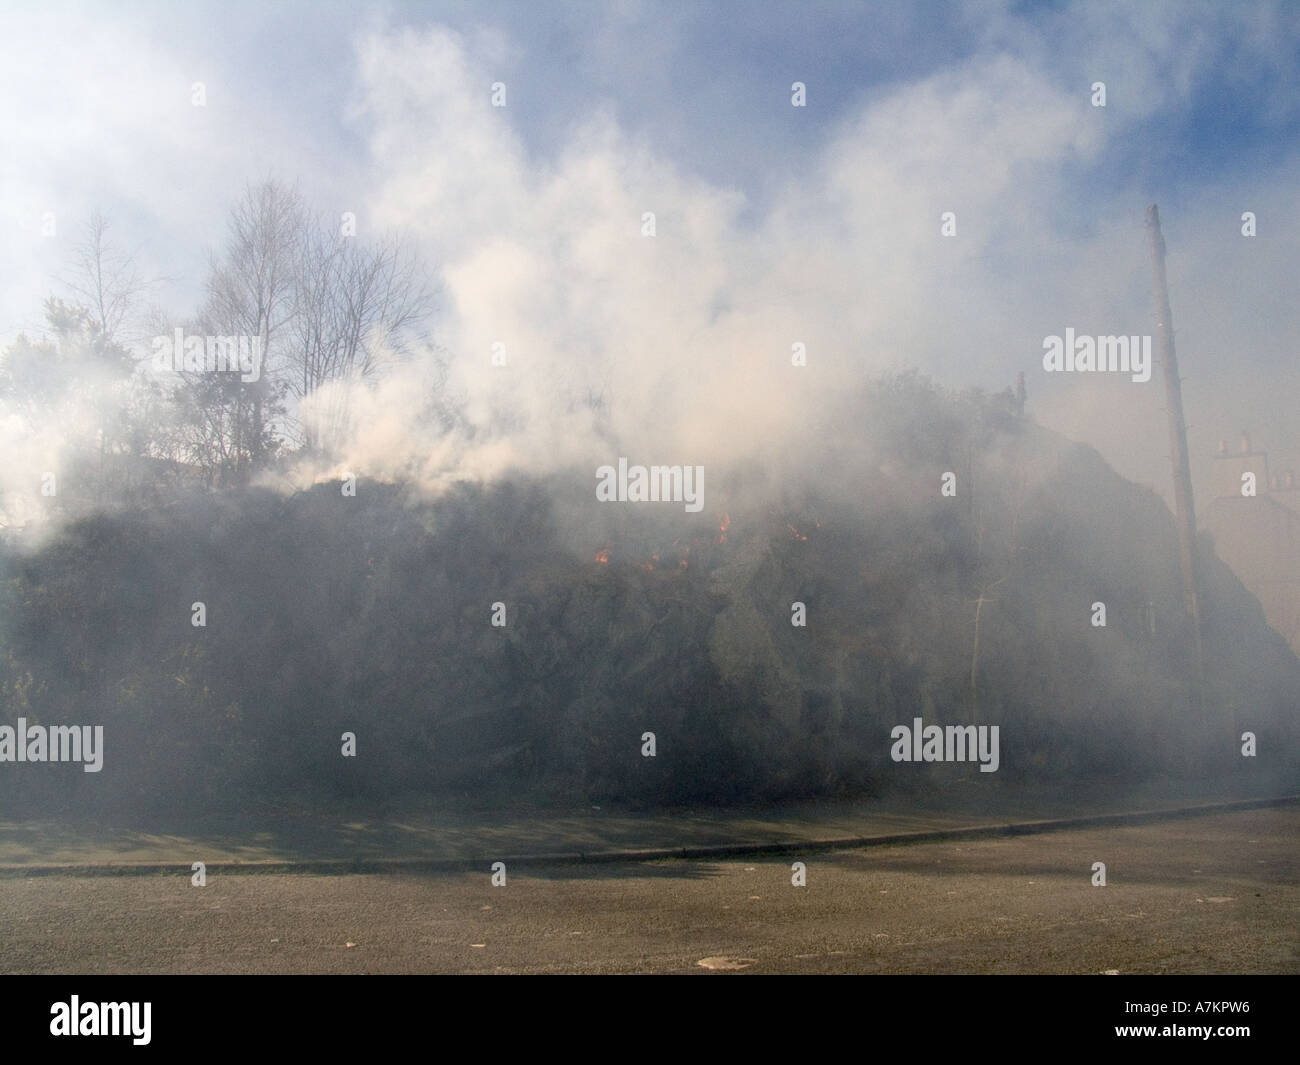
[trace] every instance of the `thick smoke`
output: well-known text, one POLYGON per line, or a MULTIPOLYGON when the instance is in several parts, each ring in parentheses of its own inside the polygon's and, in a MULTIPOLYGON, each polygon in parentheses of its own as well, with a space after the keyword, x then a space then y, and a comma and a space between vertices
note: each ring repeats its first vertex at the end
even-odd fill
MULTIPOLYGON (((289 478, 299 486, 349 470, 381 478, 412 479, 435 493, 458 479, 490 479, 510 470, 586 469, 616 458, 722 467, 748 457, 780 469, 793 454, 801 465, 829 440, 872 433, 839 399, 883 370, 918 366, 949 386, 1002 389, 1024 370, 1037 420, 1096 447, 1126 476, 1164 492, 1168 481, 1162 383, 1043 373, 1042 338, 1069 328, 1096 335, 1154 332, 1142 212, 1162 187, 1109 176, 1132 131, 1162 108, 1184 103, 1216 37, 1203 26, 1185 34, 1170 11, 1119 17, 1112 12, 1074 23, 1079 55, 1066 59, 1013 19, 989 16, 980 46, 955 67, 865 92, 801 158, 772 160, 775 186, 747 192, 711 178, 622 121, 615 102, 592 97, 548 152, 526 143, 524 87, 504 81, 505 107, 493 107, 491 87, 506 65, 499 42, 445 30, 364 33, 359 40, 349 123, 364 139, 369 192, 356 196, 362 236, 398 229, 419 244, 443 293, 436 346, 366 386, 335 381, 293 413, 338 428, 340 409, 349 415, 328 462, 307 463, 289 478), (1108 56, 1110 103, 1097 109, 1076 82, 1108 56), (1117 62, 1153 54, 1168 66, 1168 78, 1140 73, 1152 64, 1117 62), (791 366, 796 344, 806 351, 807 366, 791 366), (944 212, 952 212, 955 233, 942 236, 944 212)), ((1294 421, 1280 398, 1300 373, 1276 343, 1300 326, 1283 286, 1294 271, 1295 226, 1281 167, 1243 189, 1205 185, 1165 211, 1173 302, 1185 375, 1194 465, 1245 426, 1285 465, 1294 458, 1294 421), (1259 239, 1240 237, 1238 215, 1249 208, 1263 221, 1259 239), (1267 395, 1257 386, 1260 372, 1278 383, 1267 395)), ((67 442, 57 436, 32 443, 24 426, 8 415, 0 423, 5 499, 27 495, 67 442)), ((1272 46, 1248 27, 1218 15, 1224 33, 1266 63, 1272 46)), ((771 100, 795 124, 806 118, 782 83, 771 100)), ((326 177, 296 174, 313 191, 339 192, 326 177)), ((169 236, 193 247, 194 233, 169 236)))
MULTIPOLYGON (((1088 41, 1119 40, 1116 62, 1148 48, 1171 58, 1173 82, 1110 75, 1111 104, 1092 106, 1086 56, 1062 69, 1044 44, 993 31, 960 63, 861 95, 762 191, 710 177, 621 117, 616 103, 591 98, 549 147, 526 142, 522 90, 491 51, 446 29, 362 35, 350 118, 371 180, 336 205, 358 219, 360 240, 396 231, 421 249, 442 300, 430 343, 391 358, 375 378, 332 380, 289 408, 286 422, 323 441, 323 451, 270 464, 252 491, 92 502, 125 513, 78 523, 48 553, 12 554, 13 644, 48 686, 30 698, 73 712, 89 690, 139 742, 141 785, 195 734, 224 741, 228 781, 259 781, 286 760, 276 743, 294 737, 332 763, 334 738, 357 718, 380 729, 397 784, 416 783, 435 750, 449 788, 472 763, 584 794, 616 794, 622 767, 606 740, 648 707, 664 715, 696 761, 675 763, 672 796, 716 759, 723 798, 872 785, 889 726, 914 710, 1006 722, 1023 771, 1085 777, 1120 749, 1125 773, 1142 769, 1144 727, 1174 733, 1189 690, 1170 514, 1151 494, 1114 477, 1083 440, 1131 479, 1162 487, 1169 481, 1162 381, 1044 371, 1043 338, 1066 333, 1133 336, 1154 333, 1142 208, 1166 193, 1171 286, 1187 388, 1194 460, 1255 411, 1277 452, 1294 440, 1287 367, 1274 340, 1300 324, 1287 292, 1297 244, 1284 181, 1171 190, 1113 174, 1137 124, 1184 100, 1196 59, 1161 16, 1128 38, 1109 23, 1088 41), (704 469, 702 510, 599 506, 595 473, 619 462, 704 469), (186 628, 193 601, 212 600, 211 647, 186 628), (1088 632, 1087 606, 1109 598, 1117 619, 1104 635, 1088 632), (791 604, 808 600, 821 628, 810 641, 790 623, 791 604), (975 398, 960 389, 1001 393, 1025 373, 1028 418, 1014 397, 975 398), (508 634, 488 627, 486 606, 500 601, 516 613, 508 634), (888 372, 917 366, 951 391, 936 390, 888 372), (64 654, 85 631, 105 634, 92 654, 64 654), (1256 212, 1263 236, 1242 238, 1241 212, 1256 212), (764 783, 757 768, 788 758, 782 779, 764 783), (361 495, 340 495, 336 477, 358 476, 361 495), (105 606, 131 594, 129 625, 105 606), (943 476, 957 477, 956 497, 938 495, 943 476), (1045 663, 1066 657, 1043 693, 1045 663)), ((83 460, 116 413, 149 414, 149 390, 95 379, 101 358, 76 336, 49 349, 56 380, 35 434, 19 405, 0 413, 1 487, 8 521, 62 513, 37 495, 47 469, 63 484, 103 484, 105 465, 83 460)), ((1297 667, 1228 574, 1211 568, 1223 682, 1267 722, 1288 720, 1284 692, 1297 667)), ((804 121, 783 73, 770 102, 791 124, 804 121)), ((24 340, 5 368, 41 366, 40 349, 24 340)), ((306 176, 306 192, 332 221, 319 190, 328 179, 306 176)), ((164 316, 169 330, 202 314, 182 306, 164 316)), ((236 332, 218 320, 198 331, 236 332)))
MULTIPOLYGON (((492 108, 484 88, 493 78, 453 33, 435 32, 423 37, 373 37, 362 50, 358 112, 366 121, 380 183, 368 213, 375 223, 412 232, 441 264, 446 303, 440 341, 451 354, 448 388, 474 435, 449 438, 422 413, 430 374, 418 363, 352 400, 352 431, 340 450, 347 463, 381 476, 418 468, 422 477, 488 477, 512 467, 537 472, 629 456, 634 461, 728 465, 745 456, 776 464, 795 453, 800 463, 829 440, 872 433, 838 399, 885 369, 919 365, 950 385, 1001 389, 1023 369, 1039 419, 1097 447, 1129 477, 1162 489, 1168 478, 1162 381, 1044 374, 1042 339, 1070 328, 1095 335, 1154 333, 1140 190, 1117 190, 1089 225, 1061 221, 1057 204, 1069 198, 1075 169, 1103 165, 1116 126, 1136 116, 1100 116, 1085 94, 1067 92, 1033 62, 997 54, 863 102, 754 221, 742 193, 691 176, 644 140, 626 133, 598 100, 553 158, 535 158, 523 147, 510 106, 492 108), (954 212, 956 235, 940 235, 944 211, 954 212), (791 365, 797 344, 806 352, 807 366, 791 365)), ((1197 334, 1239 330, 1238 359, 1270 360, 1265 332, 1237 302, 1206 312, 1204 293, 1237 280, 1253 308, 1284 278, 1285 245, 1272 241, 1251 252, 1217 202, 1190 205, 1171 227, 1171 272, 1192 413, 1194 456, 1206 456, 1246 409, 1267 423, 1277 449, 1291 449, 1290 422, 1197 334)), ((1268 319, 1293 314, 1274 302, 1268 319)))

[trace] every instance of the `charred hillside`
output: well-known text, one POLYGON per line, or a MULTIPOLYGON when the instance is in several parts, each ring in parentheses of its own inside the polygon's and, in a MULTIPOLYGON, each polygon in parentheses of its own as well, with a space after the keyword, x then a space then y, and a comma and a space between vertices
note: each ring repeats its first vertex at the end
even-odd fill
POLYGON ((202 807, 328 795, 371 808, 410 793, 504 801, 525 797, 659 804, 772 800, 939 785, 978 766, 893 761, 890 730, 902 724, 998 725, 1001 781, 1123 783, 1163 776, 1196 777, 1295 767, 1300 664, 1232 574, 1204 549, 1209 691, 1197 714, 1172 515, 1157 496, 1120 478, 1095 453, 1033 425, 1004 397, 952 396, 911 377, 875 388, 863 405, 871 432, 812 450, 805 461, 711 469, 703 506, 597 502, 591 469, 456 488, 430 501, 406 486, 360 481, 354 497, 330 482, 290 496, 261 490, 179 496, 153 509, 101 513, 68 526, 37 550, 5 546, 0 594, 0 725, 104 725, 102 771, 87 774, 80 765, 3 765, 0 795, 6 809, 202 807), (1241 732, 1258 736, 1258 757, 1242 758, 1241 732), (343 733, 355 735, 355 757, 342 756, 343 733), (655 757, 643 756, 644 733, 654 732, 655 757))

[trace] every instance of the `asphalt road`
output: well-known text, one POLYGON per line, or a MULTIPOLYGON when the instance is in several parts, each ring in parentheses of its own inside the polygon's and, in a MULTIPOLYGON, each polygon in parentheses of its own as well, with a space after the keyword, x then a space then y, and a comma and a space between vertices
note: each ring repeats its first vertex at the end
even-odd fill
POLYGON ((226 875, 192 887, 189 875, 0 878, 0 973, 708 973, 712 972, 1005 973, 1300 973, 1300 808, 1280 807, 1145 825, 971 841, 890 846, 806 856, 807 887, 792 887, 791 858, 508 868, 505 887, 492 887, 489 872, 445 875, 226 875), (1094 861, 1106 863, 1107 886, 1092 886, 1094 861))

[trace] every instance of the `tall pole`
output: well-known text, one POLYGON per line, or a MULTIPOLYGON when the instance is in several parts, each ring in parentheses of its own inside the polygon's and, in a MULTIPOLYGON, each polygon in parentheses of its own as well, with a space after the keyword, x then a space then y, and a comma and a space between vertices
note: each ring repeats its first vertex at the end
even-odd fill
POLYGON ((1166 387, 1168 420, 1174 479, 1175 513, 1178 528, 1185 609, 1191 618, 1193 627, 1198 704, 1203 708, 1205 678, 1198 571, 1195 540, 1196 530, 1189 457, 1181 392, 1181 382, 1175 349, 1171 309, 1168 297, 1165 264, 1165 243, 1161 232, 1157 205, 1152 204, 1147 209, 1147 227, 1150 244, 1159 351, 1166 387))

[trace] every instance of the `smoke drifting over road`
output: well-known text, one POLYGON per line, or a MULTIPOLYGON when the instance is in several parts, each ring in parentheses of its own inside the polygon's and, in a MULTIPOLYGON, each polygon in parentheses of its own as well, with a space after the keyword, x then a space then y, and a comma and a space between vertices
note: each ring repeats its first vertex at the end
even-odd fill
MULTIPOLYGON (((1257 174, 1232 170, 1228 145, 1205 180, 1187 178, 1165 156, 1154 172, 1131 158, 1156 124, 1197 111, 1228 50, 1271 71, 1293 60, 1245 17, 1217 11, 1205 26, 1174 8, 1022 16, 961 4, 941 31, 967 40, 942 63, 822 80, 804 57, 738 76, 757 130, 733 169, 701 120, 681 118, 680 139, 662 136, 666 114, 717 108, 714 137, 734 146, 726 88, 690 77, 681 99, 655 102, 612 75, 636 16, 612 15, 607 38, 584 38, 609 66, 560 110, 538 83, 524 16, 517 34, 434 20, 371 22, 350 38, 334 116, 314 129, 337 173, 266 146, 293 109, 253 116, 238 180, 204 178, 194 218, 164 197, 151 214, 139 206, 140 171, 108 167, 105 192, 123 217, 116 245, 81 245, 79 284, 48 308, 44 333, 9 337, 0 371, 0 510, 10 527, 7 710, 73 713, 91 689, 120 727, 190 763, 161 713, 245 739, 219 756, 226 778, 245 786, 285 758, 286 736, 316 752, 286 779, 326 787, 339 733, 385 728, 391 783, 411 786, 431 758, 447 788, 488 772, 550 793, 620 795, 624 733, 642 735, 649 706, 691 758, 623 797, 771 797, 873 788, 890 772, 889 731, 919 720, 999 728, 998 773, 1071 777, 1233 767, 1251 713, 1291 735, 1283 694, 1296 665, 1206 546, 1209 620, 1222 670, 1210 731, 1150 754, 1137 727, 1170 730, 1194 694, 1181 670, 1187 634, 1169 554, 1167 442, 1142 213, 1154 196, 1169 194, 1170 283, 1188 389, 1193 465, 1249 413, 1283 462, 1294 452, 1296 363, 1276 343, 1300 326, 1289 292, 1300 228, 1290 209, 1292 148, 1261 159, 1257 174), (131 628, 104 614, 105 650, 133 664, 110 679, 106 660, 72 654, 87 602, 56 609, 80 582, 111 592, 82 556, 136 587, 131 628), (152 236, 149 260, 193 277, 153 289, 117 251, 152 236), (228 658, 252 630, 260 653, 241 676, 188 641, 210 638, 228 658), (411 670, 389 651, 474 664, 411 670), (265 588, 278 588, 277 626, 265 628, 265 588), (70 656, 78 685, 48 678, 70 656), (149 671, 160 655, 178 692, 149 671), (178 248, 214 248, 206 267, 178 248), (311 638, 284 635, 311 616, 311 638)), ((239 88, 219 65, 161 125, 216 156, 232 138, 239 88)), ((68 208, 21 216, 36 276, 86 215, 76 197, 68 208)), ((53 185, 48 155, 28 128, 33 178, 7 177, 24 205, 53 185)), ((7 46, 15 96, 30 98, 31 62, 7 46)), ((676 56, 690 27, 667 15, 659 43, 676 56)), ((144 57, 156 47, 128 20, 117 34, 144 57)), ((1261 125, 1288 127, 1283 103, 1261 125)), ((130 124, 141 153, 156 141, 130 124)))

